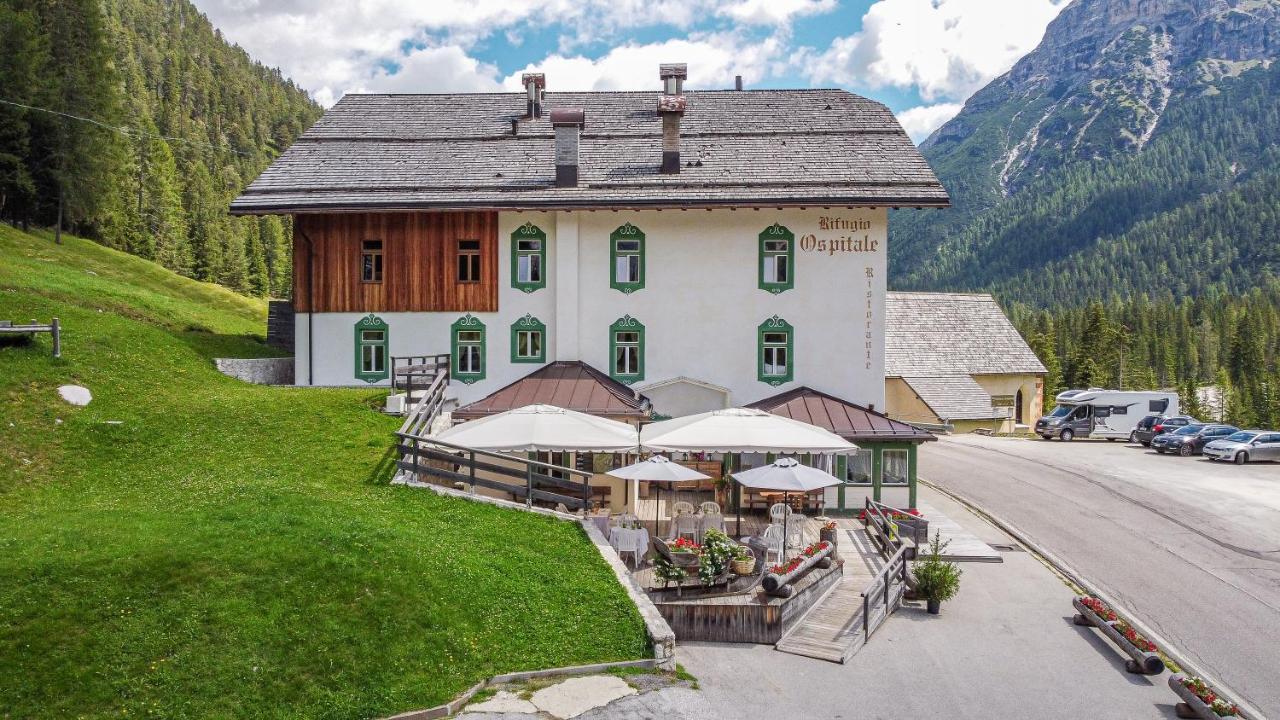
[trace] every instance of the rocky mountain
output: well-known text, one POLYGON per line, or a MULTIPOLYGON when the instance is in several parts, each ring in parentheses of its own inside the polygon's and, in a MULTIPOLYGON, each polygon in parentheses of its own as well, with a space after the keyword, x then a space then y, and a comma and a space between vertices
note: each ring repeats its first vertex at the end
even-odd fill
POLYGON ((1272 66, 1280 50, 1280 0, 1076 0, 1051 23, 1041 44, 1005 74, 974 95, 960 113, 921 145, 952 197, 956 207, 942 212, 900 211, 893 216, 892 283, 901 288, 957 289, 992 288, 1004 295, 1041 304, 1072 303, 1110 293, 1239 291, 1251 286, 1278 264, 1275 233, 1280 179, 1274 171, 1280 128, 1280 68, 1272 66))

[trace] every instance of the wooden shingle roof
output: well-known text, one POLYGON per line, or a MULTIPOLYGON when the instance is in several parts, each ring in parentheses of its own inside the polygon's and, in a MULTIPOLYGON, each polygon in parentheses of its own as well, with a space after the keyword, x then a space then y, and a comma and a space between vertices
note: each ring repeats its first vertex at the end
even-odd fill
POLYGON ((584 363, 572 360, 551 363, 477 401, 453 411, 452 416, 454 420, 471 420, 534 404, 544 404, 594 415, 618 419, 627 418, 647 419, 650 414, 650 402, 645 396, 636 394, 627 386, 584 363))
POLYGON ((937 439, 931 433, 864 407, 803 386, 759 401, 747 406, 824 428, 850 441, 900 441, 923 442, 937 439))
POLYGON ((1044 374, 1047 370, 990 294, 971 293, 888 292, 886 296, 885 343, 885 374, 890 377, 932 377, 991 374, 1044 374))
POLYGON ((644 207, 743 207, 812 205, 947 206, 948 195, 887 106, 841 90, 689 91, 681 128, 681 173, 660 174, 662 123, 655 107, 659 92, 547 92, 543 117, 519 122, 519 134, 512 136, 511 121, 524 116, 525 93, 406 95, 346 95, 231 203, 237 214, 414 209, 578 209, 644 207), (554 139, 549 109, 581 107, 587 116, 580 144, 579 185, 555 188, 554 139))
POLYGON ((989 393, 984 389, 969 374, 925 377, 909 376, 902 378, 916 394, 942 421, 992 419, 998 416, 989 393))

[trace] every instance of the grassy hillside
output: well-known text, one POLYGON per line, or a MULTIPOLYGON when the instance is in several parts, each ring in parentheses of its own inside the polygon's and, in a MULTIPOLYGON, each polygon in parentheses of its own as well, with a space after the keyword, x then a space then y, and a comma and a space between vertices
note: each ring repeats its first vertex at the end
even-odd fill
POLYGON ((72 238, 62 247, 0 225, 0 320, 59 317, 64 325, 64 358, 52 360, 47 337, 28 347, 0 349, 0 584, 0 717, 345 718, 385 715, 442 701, 486 675, 518 669, 643 656, 646 646, 641 620, 581 532, 574 526, 388 485, 391 420, 374 412, 380 392, 257 387, 233 381, 212 370, 209 357, 269 353, 253 336, 264 328, 264 304, 176 276, 144 261, 72 238), (56 398, 58 384, 82 383, 95 393, 90 406, 75 409, 56 398))

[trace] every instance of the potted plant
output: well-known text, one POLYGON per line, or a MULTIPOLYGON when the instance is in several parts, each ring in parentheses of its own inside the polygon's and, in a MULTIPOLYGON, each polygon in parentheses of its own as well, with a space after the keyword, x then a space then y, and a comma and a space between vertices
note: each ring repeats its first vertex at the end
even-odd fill
POLYGON ((734 558, 737 545, 723 532, 713 529, 709 529, 705 531, 699 557, 699 577, 704 585, 710 586, 728 569, 730 561, 734 558))
POLYGON ((827 542, 834 544, 837 542, 837 524, 833 519, 823 524, 820 529, 819 533, 820 541, 827 542))
POLYGON ((1169 685, 1182 700, 1175 709, 1178 717, 1197 718, 1204 720, 1215 720, 1222 717, 1238 717, 1240 713, 1239 706, 1222 697, 1210 686, 1199 677, 1174 674, 1169 679, 1169 685))
POLYGON ((913 570, 916 580, 915 594, 926 599, 928 612, 935 615, 940 613, 941 603, 952 599, 957 593, 962 572, 954 562, 943 560, 942 555, 951 541, 942 542, 939 531, 929 545, 929 551, 925 556, 914 563, 913 570))
POLYGON ((663 589, 666 590, 673 581, 677 584, 677 594, 679 595, 681 591, 681 585, 688 575, 687 571, 683 568, 675 565, 663 558, 659 558, 655 561, 654 572, 654 576, 663 582, 663 589))
POLYGON ((736 575, 743 576, 751 575, 754 571, 756 562, 755 556, 747 546, 743 545, 736 545, 733 551, 732 569, 736 575))

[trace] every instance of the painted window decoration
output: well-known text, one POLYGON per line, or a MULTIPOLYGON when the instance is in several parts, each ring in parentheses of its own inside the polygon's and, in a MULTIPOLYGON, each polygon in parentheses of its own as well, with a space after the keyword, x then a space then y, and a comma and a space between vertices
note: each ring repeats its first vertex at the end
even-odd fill
POLYGON ((645 235, 640 229, 628 223, 614 230, 610 237, 611 280, 610 286, 627 294, 645 287, 645 235))
POLYGON ((467 385, 484 379, 486 370, 486 348, 485 325, 477 318, 468 314, 455 321, 451 327, 452 345, 452 378, 467 385))
POLYGON ((777 294, 794 287, 794 267, 795 247, 794 234, 787 228, 776 223, 763 231, 759 236, 759 288, 772 293, 777 294))
POLYGON ((383 279, 383 242, 379 240, 363 240, 361 246, 361 281, 367 283, 381 283, 383 279))
POLYGON ((479 283, 481 279, 481 241, 476 239, 463 239, 457 241, 458 250, 457 261, 457 279, 459 283, 479 283))
POLYGON ((389 378, 388 364, 389 327, 385 321, 371 313, 355 323, 355 378, 370 383, 375 383, 389 378))
POLYGON ((546 325, 529 314, 527 314, 511 325, 511 363, 544 363, 546 355, 545 351, 546 325))
POLYGON ((546 258, 546 233, 530 222, 514 230, 511 237, 512 251, 511 281, 513 288, 531 293, 546 286, 545 274, 546 258))
POLYGON ((611 358, 610 373, 611 377, 624 383, 631 384, 644 379, 645 341, 645 329, 643 324, 629 315, 625 315, 610 326, 610 354, 611 358))
POLYGON ((793 335, 793 327, 776 315, 760 325, 758 329, 758 380, 777 387, 794 379, 793 335))

